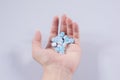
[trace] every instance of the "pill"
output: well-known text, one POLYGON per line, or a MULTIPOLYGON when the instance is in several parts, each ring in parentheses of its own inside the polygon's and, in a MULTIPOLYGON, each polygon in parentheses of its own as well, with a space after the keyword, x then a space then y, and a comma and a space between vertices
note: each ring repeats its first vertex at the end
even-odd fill
POLYGON ((74 39, 69 37, 70 36, 65 35, 65 32, 60 32, 57 36, 51 39, 52 42, 51 45, 55 50, 57 52, 60 54, 64 54, 66 46, 71 43, 71 44, 74 43, 74 39))
POLYGON ((58 34, 58 36, 63 37, 64 37, 65 33, 64 32, 60 32, 60 34, 58 34))
POLYGON ((50 44, 54 47, 57 46, 57 43, 54 42, 50 44))
POLYGON ((74 39, 72 38, 70 38, 70 42, 71 44, 74 43, 74 39))

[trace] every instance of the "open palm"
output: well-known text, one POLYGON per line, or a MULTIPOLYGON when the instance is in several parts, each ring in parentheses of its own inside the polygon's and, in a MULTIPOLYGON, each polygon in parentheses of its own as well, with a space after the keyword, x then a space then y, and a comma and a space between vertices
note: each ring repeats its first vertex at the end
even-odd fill
POLYGON ((35 37, 34 37, 32 45, 32 52, 33 50, 32 54, 34 59, 41 64, 42 64, 43 67, 54 67, 52 68, 57 67, 64 67, 68 69, 73 73, 76 69, 79 64, 80 59, 81 51, 79 40, 79 29, 77 23, 73 22, 72 21, 72 20, 64 15, 62 17, 60 30, 61 32, 65 32, 67 36, 68 35, 70 37, 74 38, 75 42, 74 44, 69 44, 66 48, 65 54, 63 55, 58 54, 52 47, 51 44, 51 38, 52 38, 58 35, 58 31, 59 19, 57 16, 53 19, 52 27, 51 28, 49 40, 47 45, 45 49, 41 47, 41 35, 40 31, 36 31, 35 37))

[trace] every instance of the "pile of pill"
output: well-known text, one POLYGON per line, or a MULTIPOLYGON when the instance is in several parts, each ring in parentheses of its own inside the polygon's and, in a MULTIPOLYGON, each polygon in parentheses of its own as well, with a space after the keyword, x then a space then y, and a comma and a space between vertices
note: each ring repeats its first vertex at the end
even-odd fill
POLYGON ((69 37, 70 36, 65 35, 65 33, 64 32, 60 32, 57 36, 52 38, 51 43, 52 41, 51 45, 55 50, 57 52, 61 54, 64 54, 66 46, 69 44, 70 44, 74 43, 74 39, 69 37))

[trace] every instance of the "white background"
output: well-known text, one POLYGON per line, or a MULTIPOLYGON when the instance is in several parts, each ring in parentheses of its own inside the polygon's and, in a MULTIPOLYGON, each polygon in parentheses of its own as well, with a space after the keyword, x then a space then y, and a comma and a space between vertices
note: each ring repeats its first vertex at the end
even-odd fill
POLYGON ((36 29, 40 29, 41 32, 43 36, 43 46, 45 46, 45 44, 48 38, 51 24, 52 20, 52 18, 56 15, 60 16, 65 13, 66 14, 79 24, 81 36, 81 46, 83 50, 81 61, 81 63, 73 78, 75 80, 120 80, 120 26, 120 1, 118 0, 0 0, 0 80, 40 80, 42 75, 42 69, 40 65, 32 59, 31 54, 31 43, 34 33, 36 29))

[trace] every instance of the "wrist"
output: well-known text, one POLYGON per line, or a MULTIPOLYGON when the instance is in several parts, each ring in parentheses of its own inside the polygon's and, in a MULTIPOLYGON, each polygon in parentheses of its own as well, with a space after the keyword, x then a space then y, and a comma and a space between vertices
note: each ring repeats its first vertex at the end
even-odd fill
POLYGON ((56 66, 52 65, 50 66, 44 67, 44 72, 43 77, 44 79, 42 80, 71 80, 72 79, 72 75, 73 75, 70 71, 70 70, 64 67, 62 67, 58 65, 56 66), (49 79, 45 76, 48 75, 49 75, 49 79))

